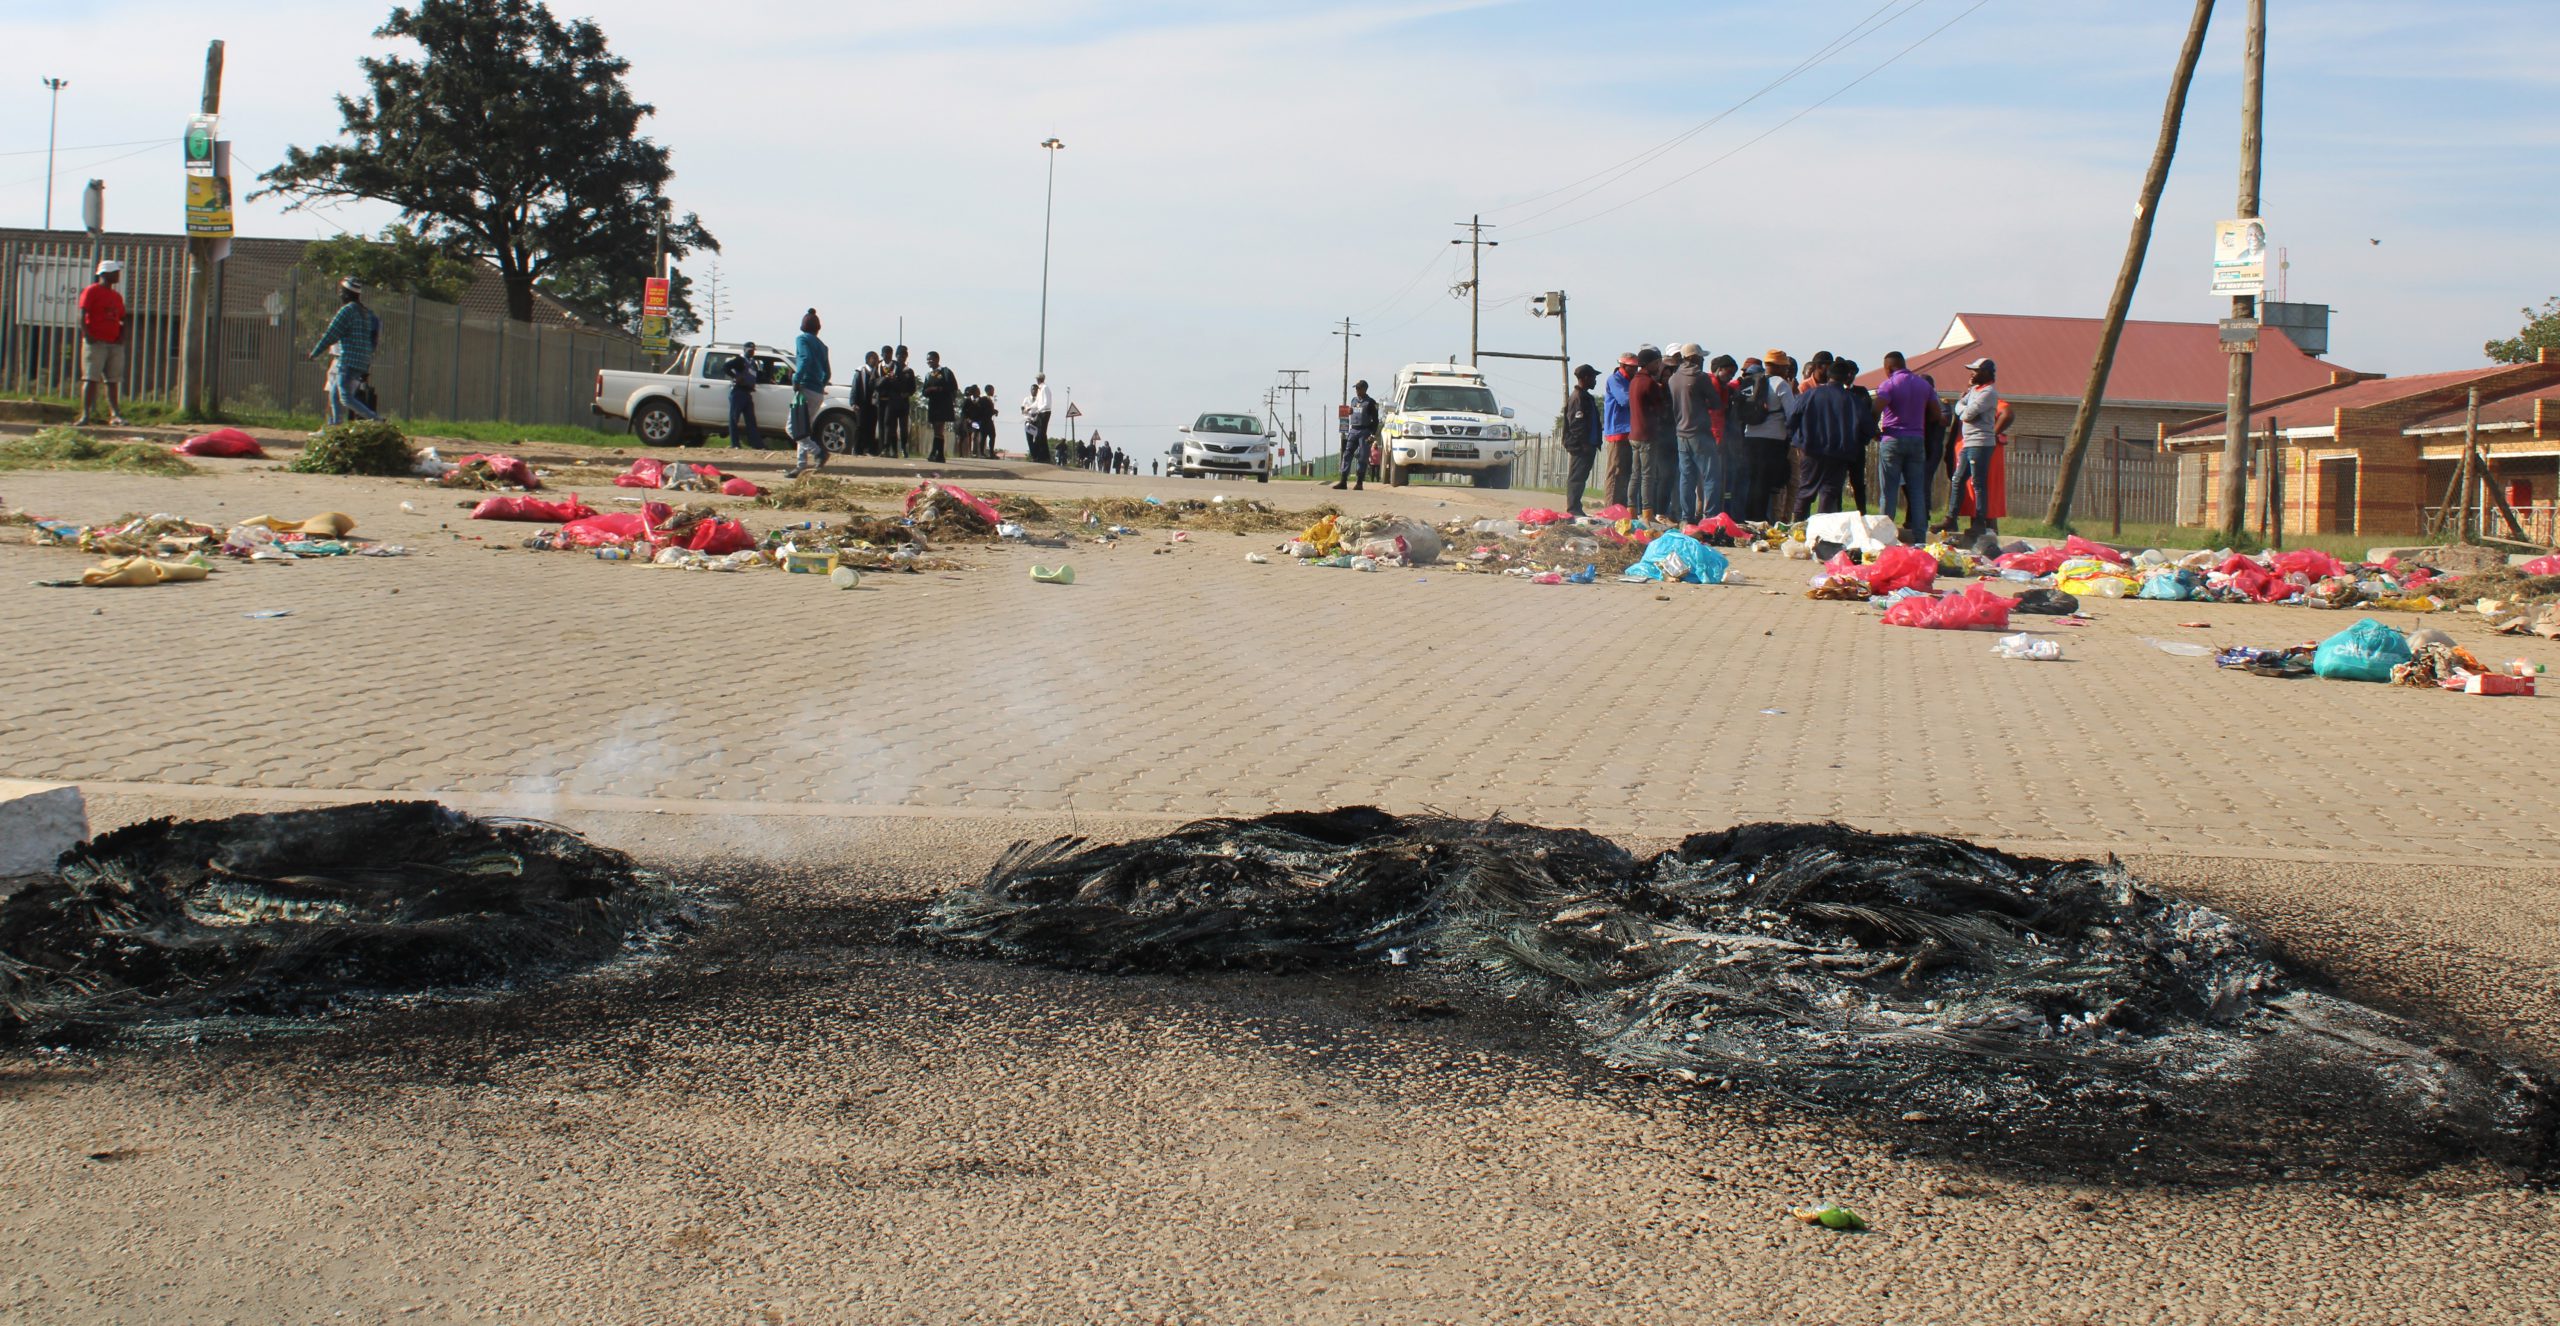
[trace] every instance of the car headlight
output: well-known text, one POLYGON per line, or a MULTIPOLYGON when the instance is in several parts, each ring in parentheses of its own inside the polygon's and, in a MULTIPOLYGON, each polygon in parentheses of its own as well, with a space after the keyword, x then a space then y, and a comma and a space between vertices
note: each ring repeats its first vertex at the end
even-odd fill
POLYGON ((1508 440, 1513 436, 1511 427, 1506 424, 1489 425, 1485 435, 1491 440, 1508 440))

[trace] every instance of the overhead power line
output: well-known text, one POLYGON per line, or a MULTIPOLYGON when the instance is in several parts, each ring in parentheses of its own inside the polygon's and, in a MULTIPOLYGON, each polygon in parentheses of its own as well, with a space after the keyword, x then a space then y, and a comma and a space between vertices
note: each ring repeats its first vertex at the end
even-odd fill
POLYGON ((1917 8, 1924 0, 1887 0, 1840 35, 1746 97, 1680 133, 1633 156, 1569 184, 1489 209, 1497 215, 1589 184, 1593 187, 1513 222, 1520 225, 1576 202, 1669 152, 1780 87, 1825 62, 1917 8), (1905 7, 1879 22, 1878 18, 1899 3, 1905 7))
POLYGON ((1889 67, 1987 4, 1990 0, 1976 1, 1869 70, 1758 134, 1697 167, 1642 193, 1585 216, 1538 231, 1513 236, 1516 242, 1553 234, 1606 216, 1665 191, 1719 165, 1833 101, 1889 67))

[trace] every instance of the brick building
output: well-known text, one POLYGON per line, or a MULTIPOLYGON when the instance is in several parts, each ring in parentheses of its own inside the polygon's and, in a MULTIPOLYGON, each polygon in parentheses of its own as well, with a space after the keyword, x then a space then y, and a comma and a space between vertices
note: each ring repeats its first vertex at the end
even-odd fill
MULTIPOLYGON (((2397 377, 2342 375, 2334 383, 2289 395, 2258 393, 2249 425, 2254 435, 2272 432, 2286 529, 2400 536, 2420 532, 2444 501, 2462 453, 2470 393, 2477 389, 2481 403, 2479 438, 2535 540, 2551 542, 2554 507, 2560 503, 2560 363, 2545 349, 2539 362, 2397 377)), ((2210 417, 2160 429, 2163 447, 2201 462, 2204 477, 2201 521, 2216 524, 2225 424, 2218 410, 2210 417)), ((2254 456, 2248 469, 2247 508, 2253 518, 2265 508, 2267 465, 2254 456)))

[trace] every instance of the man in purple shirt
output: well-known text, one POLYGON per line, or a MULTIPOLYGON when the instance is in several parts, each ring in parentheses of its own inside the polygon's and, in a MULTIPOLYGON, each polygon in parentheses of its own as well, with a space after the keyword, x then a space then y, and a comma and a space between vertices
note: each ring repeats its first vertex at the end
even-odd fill
POLYGON ((1898 351, 1886 354, 1883 361, 1886 376, 1873 392, 1879 412, 1880 452, 1880 507, 1889 518, 1896 511, 1897 492, 1904 495, 1910 518, 1902 523, 1902 539, 1908 543, 1924 542, 1929 512, 1929 480, 1926 449, 1927 417, 1936 404, 1935 392, 1926 381, 1908 371, 1905 355, 1898 351))

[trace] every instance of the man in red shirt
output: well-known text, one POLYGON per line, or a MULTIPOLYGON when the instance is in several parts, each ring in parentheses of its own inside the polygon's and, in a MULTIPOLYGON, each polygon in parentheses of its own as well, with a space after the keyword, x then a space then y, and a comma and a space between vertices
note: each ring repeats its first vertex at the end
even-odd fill
POLYGON ((94 282, 83 289, 77 300, 83 336, 83 392, 81 413, 73 426, 90 426, 99 385, 105 386, 109 410, 107 422, 110 426, 124 426, 118 394, 126 365, 127 307, 117 288, 123 267, 120 261, 104 260, 98 266, 94 282))

